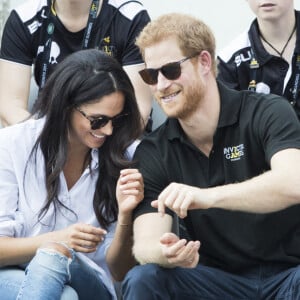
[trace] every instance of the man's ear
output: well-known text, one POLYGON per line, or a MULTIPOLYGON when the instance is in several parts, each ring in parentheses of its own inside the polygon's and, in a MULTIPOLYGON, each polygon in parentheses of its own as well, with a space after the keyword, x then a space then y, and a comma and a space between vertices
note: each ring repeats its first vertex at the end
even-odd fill
POLYGON ((199 55, 197 58, 198 59, 198 63, 201 64, 202 70, 204 70, 205 73, 210 71, 211 69, 212 64, 212 60, 211 56, 209 52, 205 50, 203 50, 199 55))

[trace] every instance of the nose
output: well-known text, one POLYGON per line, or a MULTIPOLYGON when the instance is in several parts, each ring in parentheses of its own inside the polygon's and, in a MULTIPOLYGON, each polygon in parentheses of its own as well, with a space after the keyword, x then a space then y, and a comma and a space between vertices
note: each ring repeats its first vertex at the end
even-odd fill
POLYGON ((109 122, 99 130, 101 130, 101 133, 106 134, 104 135, 110 136, 113 132, 112 120, 109 120, 109 122))
POLYGON ((156 86, 158 91, 164 90, 170 86, 172 81, 168 79, 160 72, 158 74, 158 79, 157 84, 156 86))

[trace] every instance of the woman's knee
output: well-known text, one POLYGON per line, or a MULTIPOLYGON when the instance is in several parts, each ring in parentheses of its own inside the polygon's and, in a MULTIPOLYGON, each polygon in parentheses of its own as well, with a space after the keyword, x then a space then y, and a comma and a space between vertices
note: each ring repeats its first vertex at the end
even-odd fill
POLYGON ((40 249, 44 251, 50 250, 48 251, 52 252, 56 252, 65 256, 69 258, 72 258, 72 254, 70 250, 66 244, 57 242, 46 242, 38 249, 40 249))
POLYGON ((61 278, 61 280, 68 282, 70 279, 70 266, 73 260, 74 255, 71 249, 63 244, 54 242, 47 242, 38 248, 36 253, 28 265, 26 269, 26 275, 30 273, 32 277, 32 275, 36 273, 44 276, 45 277, 49 276, 49 274, 55 274, 61 278))

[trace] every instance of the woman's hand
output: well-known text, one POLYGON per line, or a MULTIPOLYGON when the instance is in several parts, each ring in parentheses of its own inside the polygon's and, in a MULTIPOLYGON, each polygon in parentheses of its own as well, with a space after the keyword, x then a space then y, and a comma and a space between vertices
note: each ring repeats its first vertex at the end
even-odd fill
POLYGON ((66 228, 52 233, 56 242, 63 242, 69 247, 73 249, 78 252, 88 253, 96 251, 98 245, 103 241, 105 236, 107 232, 103 229, 87 224, 81 223, 70 225, 70 226, 66 228))
POLYGON ((117 183, 116 195, 119 207, 119 219, 124 216, 131 216, 132 212, 136 207, 142 200, 144 196, 144 187, 143 178, 140 172, 136 169, 124 169, 121 170, 119 179, 117 183))

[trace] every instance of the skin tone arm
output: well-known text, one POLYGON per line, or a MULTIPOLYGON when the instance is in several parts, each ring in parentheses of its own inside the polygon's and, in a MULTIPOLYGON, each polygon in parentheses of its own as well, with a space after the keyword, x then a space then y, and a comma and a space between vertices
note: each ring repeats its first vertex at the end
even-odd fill
POLYGON ((106 259, 108 265, 112 275, 116 281, 122 281, 128 270, 137 263, 132 254, 133 237, 132 224, 132 211, 144 197, 144 188, 142 175, 138 171, 137 169, 123 169, 121 173, 117 186, 117 196, 119 211, 118 220, 114 237, 112 242, 107 252, 106 259))
POLYGON ((7 61, 3 60, 0 60, 0 115, 1 121, 3 126, 11 125, 19 122, 29 117, 31 115, 27 110, 28 101, 30 89, 31 71, 31 67, 29 66, 7 61))
POLYGON ((300 164, 300 150, 296 149, 287 149, 276 153, 271 160, 271 170, 244 182, 203 189, 176 183, 172 183, 163 190, 158 199, 152 202, 152 206, 158 208, 159 213, 151 213, 142 215, 137 218, 134 223, 134 253, 137 260, 141 263, 156 263, 165 266, 182 266, 184 262, 188 263, 187 257, 190 257, 191 264, 187 267, 192 267, 196 265, 198 260, 196 251, 200 246, 199 241, 194 241, 187 244, 185 240, 180 240, 169 233, 171 229, 171 217, 164 213, 166 206, 174 211, 179 217, 184 218, 187 214, 187 210, 200 208, 205 209, 212 207, 217 207, 230 210, 239 210, 247 212, 260 213, 265 213, 272 212, 284 209, 292 205, 300 203, 300 176, 299 172, 300 164), (174 241, 169 243, 167 239, 174 241), (183 253, 180 259, 180 253, 183 253), (186 252, 190 254, 185 256, 186 252))
POLYGON ((152 95, 149 86, 144 83, 139 74, 138 71, 142 70, 145 66, 144 64, 138 64, 140 65, 135 65, 125 66, 123 67, 126 72, 128 75, 134 87, 137 101, 138 103, 139 109, 144 122, 144 126, 147 124, 150 114, 152 106, 152 95))
POLYGON ((49 232, 38 236, 22 238, 4 237, 0 237, 0 266, 12 265, 16 265, 28 262, 34 256, 37 249, 47 242, 63 242, 78 252, 89 253, 94 252, 103 239, 106 232, 105 230, 87 224, 77 223, 58 231, 49 232))
POLYGON ((271 170, 244 182, 203 189, 175 183, 171 183, 160 195, 157 200, 153 201, 152 205, 157 208, 160 213, 164 215, 165 207, 168 207, 175 212, 179 217, 184 218, 187 214, 187 210, 200 208, 205 209, 214 207, 223 209, 257 213, 267 213, 281 210, 293 205, 300 203, 300 175, 299 171, 300 165, 300 150, 296 149, 287 149, 278 152, 271 158, 271 170))
MULTIPOLYGON (((78 252, 87 253, 91 253, 97 250, 98 245, 103 241, 104 237, 107 232, 103 229, 86 224, 78 223, 58 231, 49 232, 38 236, 22 238, 4 237, 0 237, 0 267, 8 265, 16 265, 28 262, 34 256, 37 249, 42 246, 50 242, 63 242, 71 248, 78 252)), ((117 193, 118 202, 120 207, 119 218, 120 224, 128 224, 129 226, 118 225, 116 234, 111 246, 107 254, 108 264, 116 278, 121 278, 121 276, 126 274, 130 266, 134 265, 135 261, 132 256, 131 251, 132 243, 127 241, 132 239, 132 226, 131 213, 133 209, 143 198, 143 182, 141 174, 135 169, 130 169, 126 170, 122 170, 118 184, 117 193)))
POLYGON ((185 239, 181 239, 173 233, 171 233, 172 221, 172 217, 166 214, 162 216, 158 213, 147 213, 136 218, 134 222, 134 245, 133 250, 135 257, 140 264, 155 263, 165 267, 177 267, 192 268, 196 266, 199 260, 199 255, 200 241, 188 241, 185 239))

